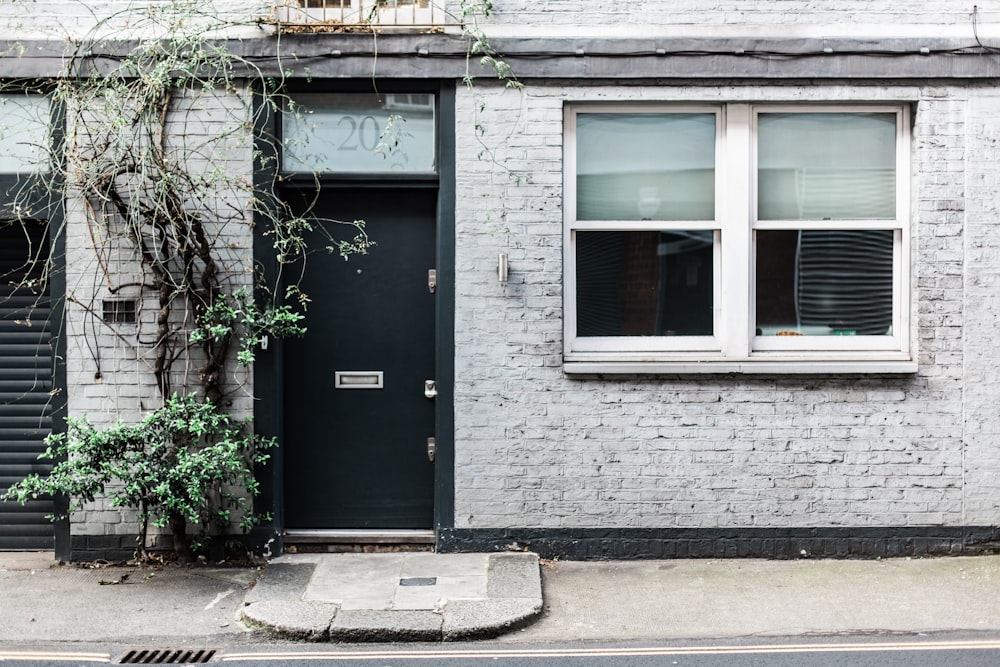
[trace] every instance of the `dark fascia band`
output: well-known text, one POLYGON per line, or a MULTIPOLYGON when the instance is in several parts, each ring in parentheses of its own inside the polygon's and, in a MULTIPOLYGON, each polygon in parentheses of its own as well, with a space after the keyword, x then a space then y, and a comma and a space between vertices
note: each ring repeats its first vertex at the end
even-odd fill
MULTIPOLYGON (((1000 75, 1000 60, 994 57, 999 49, 970 39, 934 38, 904 38, 880 40, 843 38, 780 39, 776 38, 557 38, 506 37, 490 40, 497 58, 505 60, 519 78, 610 79, 646 80, 693 79, 717 80, 864 79, 994 78, 1000 75)), ((468 73, 496 79, 489 67, 480 65, 478 57, 470 57, 468 40, 459 35, 412 32, 396 34, 285 34, 279 38, 263 34, 257 39, 221 40, 218 45, 246 61, 248 77, 282 75, 322 78, 371 78, 374 59, 378 78, 429 79, 461 79, 468 73)), ((136 42, 103 40, 89 45, 52 40, 0 41, 0 78, 43 78, 63 75, 70 56, 75 74, 97 76, 112 71, 135 46, 136 42)))

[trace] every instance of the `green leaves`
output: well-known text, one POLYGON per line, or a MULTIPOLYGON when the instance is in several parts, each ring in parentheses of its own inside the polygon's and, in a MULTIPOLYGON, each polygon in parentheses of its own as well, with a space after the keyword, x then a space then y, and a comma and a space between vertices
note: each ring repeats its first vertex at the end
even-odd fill
POLYGON ((247 530, 258 520, 249 510, 249 500, 259 488, 252 469, 270 458, 266 451, 275 445, 274 440, 261 438, 252 433, 249 421, 235 420, 193 394, 184 396, 173 395, 163 407, 153 412, 138 424, 116 424, 103 428, 94 427, 86 418, 69 418, 67 432, 47 437, 44 458, 57 461, 49 476, 32 475, 11 487, 2 498, 23 503, 43 495, 64 495, 70 497, 70 509, 79 509, 99 495, 107 496, 113 506, 137 509, 157 526, 165 526, 171 513, 205 529, 213 523, 224 527, 235 509, 245 514, 241 525, 247 530), (239 494, 238 489, 247 489, 247 494, 239 494))
POLYGON ((238 342, 237 360, 247 367, 255 361, 254 349, 262 343, 266 335, 281 338, 300 336, 307 331, 300 323, 305 317, 287 305, 262 307, 255 302, 248 289, 242 288, 230 295, 221 294, 216 302, 205 310, 199 319, 197 328, 190 334, 190 341, 197 343, 208 341, 219 341, 231 337, 238 342))

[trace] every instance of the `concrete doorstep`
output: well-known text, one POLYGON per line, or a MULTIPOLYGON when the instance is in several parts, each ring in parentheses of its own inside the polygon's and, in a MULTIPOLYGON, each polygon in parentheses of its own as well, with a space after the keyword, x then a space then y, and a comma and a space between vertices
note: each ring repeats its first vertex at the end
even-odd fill
POLYGON ((494 637, 529 623, 543 611, 538 555, 528 553, 466 554, 386 553, 382 554, 306 554, 284 555, 272 560, 253 589, 246 595, 242 618, 250 627, 277 637, 313 641, 374 642, 407 641, 448 641, 494 637))

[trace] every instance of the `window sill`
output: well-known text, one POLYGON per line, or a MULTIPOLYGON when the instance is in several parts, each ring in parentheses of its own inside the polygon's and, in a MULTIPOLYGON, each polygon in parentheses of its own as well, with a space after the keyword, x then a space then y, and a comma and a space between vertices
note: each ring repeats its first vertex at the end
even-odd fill
POLYGON ((657 361, 649 362, 627 361, 567 361, 562 365, 566 375, 639 375, 662 374, 807 374, 818 375, 841 374, 912 374, 918 371, 918 363, 910 360, 831 360, 822 361, 806 360, 747 360, 743 361, 657 361))

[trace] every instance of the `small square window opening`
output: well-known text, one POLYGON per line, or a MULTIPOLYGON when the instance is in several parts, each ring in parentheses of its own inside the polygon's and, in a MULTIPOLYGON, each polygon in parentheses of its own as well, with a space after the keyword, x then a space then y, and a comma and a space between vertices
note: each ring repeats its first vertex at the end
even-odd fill
POLYGON ((102 303, 102 318, 104 322, 115 324, 131 324, 136 322, 136 301, 129 299, 121 299, 117 300, 104 300, 102 303))

